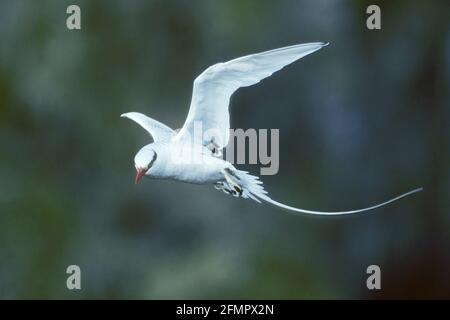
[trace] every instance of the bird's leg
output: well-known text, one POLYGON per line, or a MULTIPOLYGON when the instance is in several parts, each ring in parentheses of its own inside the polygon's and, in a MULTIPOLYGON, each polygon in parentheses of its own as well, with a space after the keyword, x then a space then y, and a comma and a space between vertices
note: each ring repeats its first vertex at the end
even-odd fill
POLYGON ((224 183, 221 181, 219 181, 214 184, 214 188, 218 190, 222 190, 224 187, 224 183))
POLYGON ((231 175, 229 175, 226 169, 222 171, 226 181, 228 184, 233 195, 238 197, 242 195, 243 191, 239 184, 234 181, 231 175))

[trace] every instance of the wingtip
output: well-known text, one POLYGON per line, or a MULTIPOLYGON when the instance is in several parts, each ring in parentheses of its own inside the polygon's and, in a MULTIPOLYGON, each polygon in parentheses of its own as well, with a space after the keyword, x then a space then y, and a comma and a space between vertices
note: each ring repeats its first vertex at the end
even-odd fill
POLYGON ((124 113, 119 116, 122 118, 127 118, 128 117, 128 113, 124 113))
POLYGON ((331 42, 322 42, 322 47, 328 46, 330 43, 331 42))

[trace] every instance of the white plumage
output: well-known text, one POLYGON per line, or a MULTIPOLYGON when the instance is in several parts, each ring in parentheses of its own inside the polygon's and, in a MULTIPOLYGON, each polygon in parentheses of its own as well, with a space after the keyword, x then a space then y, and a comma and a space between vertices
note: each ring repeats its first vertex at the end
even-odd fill
POLYGON ((181 130, 177 133, 167 126, 136 111, 120 115, 136 122, 153 136, 154 142, 143 147, 135 156, 135 166, 137 171, 136 183, 144 176, 162 179, 171 179, 184 182, 200 184, 212 184, 218 189, 237 197, 250 198, 258 202, 264 201, 280 208, 299 213, 319 215, 336 215, 356 213, 375 209, 409 195, 422 190, 422 188, 415 189, 385 202, 366 208, 355 210, 335 212, 326 212, 306 210, 288 206, 273 200, 267 194, 258 178, 236 168, 230 163, 216 156, 228 144, 230 123, 229 110, 229 101, 231 96, 237 89, 255 84, 291 63, 327 45, 327 43, 306 43, 245 56, 223 63, 218 63, 208 68, 195 79, 193 89, 191 104, 187 118, 181 130), (196 138, 196 127, 200 124, 202 133, 212 131, 213 135, 203 134, 196 138))

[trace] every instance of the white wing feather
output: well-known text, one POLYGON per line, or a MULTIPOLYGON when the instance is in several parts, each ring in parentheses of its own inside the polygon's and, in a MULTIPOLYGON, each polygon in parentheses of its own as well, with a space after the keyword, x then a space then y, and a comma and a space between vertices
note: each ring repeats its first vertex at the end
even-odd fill
POLYGON ((127 118, 132 120, 139 124, 143 128, 150 134, 155 142, 162 141, 167 141, 171 139, 171 138, 175 136, 176 132, 169 127, 156 120, 153 119, 143 114, 136 112, 128 112, 130 113, 125 113, 120 116, 126 118, 127 118))
MULTIPOLYGON (((327 45, 329 43, 307 43, 277 49, 255 54, 245 56, 223 63, 219 63, 209 67, 195 79, 193 87, 193 93, 189 112, 186 120, 176 139, 182 139, 187 136, 193 137, 194 124, 197 122, 201 123, 203 132, 210 129, 215 130, 215 136, 220 135, 215 143, 220 148, 225 147, 228 143, 230 123, 228 106, 231 95, 239 88, 253 85, 289 64, 305 56, 314 52, 327 45)), ((201 141, 205 146, 212 141, 201 141)))

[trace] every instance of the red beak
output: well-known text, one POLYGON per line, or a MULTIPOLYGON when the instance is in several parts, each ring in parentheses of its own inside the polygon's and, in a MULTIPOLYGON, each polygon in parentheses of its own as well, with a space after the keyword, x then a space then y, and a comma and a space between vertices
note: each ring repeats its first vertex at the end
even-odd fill
POLYGON ((138 184, 142 177, 145 175, 146 171, 143 169, 139 169, 141 168, 137 169, 137 171, 135 179, 135 184, 138 184))

